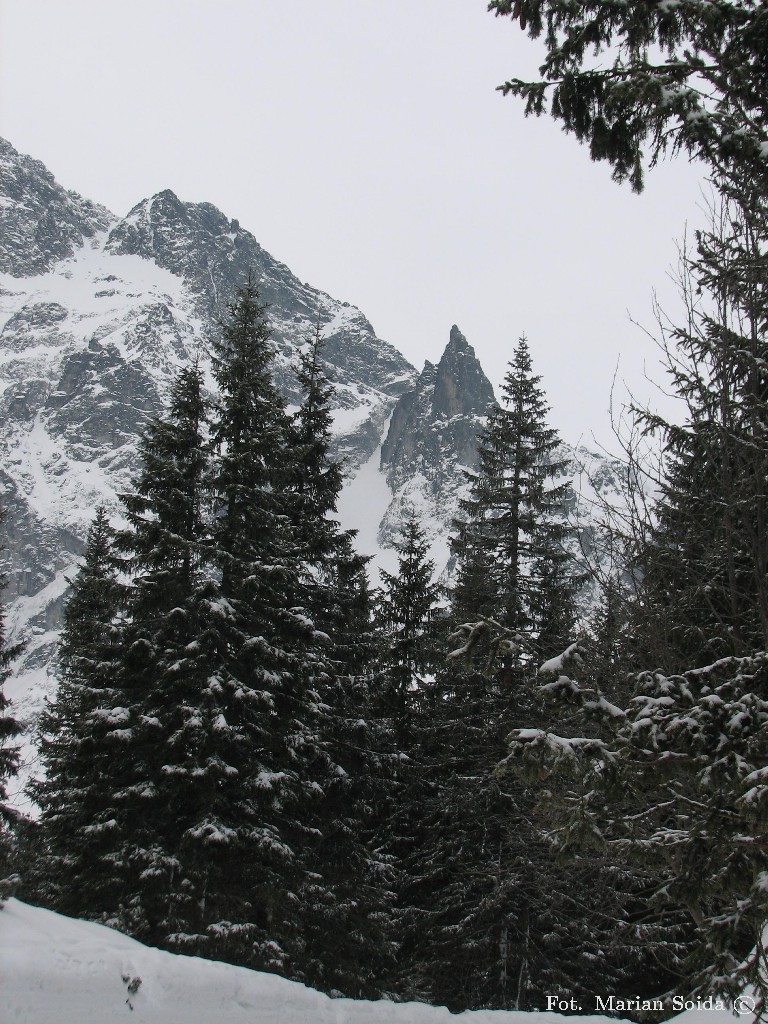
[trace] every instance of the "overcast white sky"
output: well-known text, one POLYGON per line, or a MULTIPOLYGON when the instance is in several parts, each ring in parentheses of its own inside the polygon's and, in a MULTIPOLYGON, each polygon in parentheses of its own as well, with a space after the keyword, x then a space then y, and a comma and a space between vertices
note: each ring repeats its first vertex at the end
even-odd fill
POLYGON ((474 347, 497 388, 518 335, 526 332, 552 408, 551 421, 570 442, 606 437, 609 394, 615 367, 640 393, 651 391, 642 378, 644 362, 655 372, 656 351, 627 314, 650 326, 653 289, 670 310, 676 293, 667 278, 684 225, 700 222, 698 173, 681 159, 650 174, 646 192, 639 197, 612 182, 607 164, 591 164, 587 152, 549 120, 524 119, 519 101, 503 98, 494 88, 510 76, 531 74, 544 53, 508 19, 495 19, 479 0, 0 0, 0 133, 18 149, 44 161, 61 183, 123 215, 140 199, 170 187, 185 201, 211 201, 253 233, 262 245, 301 278, 362 309, 380 336, 392 342, 418 366, 438 359, 456 322, 474 347))

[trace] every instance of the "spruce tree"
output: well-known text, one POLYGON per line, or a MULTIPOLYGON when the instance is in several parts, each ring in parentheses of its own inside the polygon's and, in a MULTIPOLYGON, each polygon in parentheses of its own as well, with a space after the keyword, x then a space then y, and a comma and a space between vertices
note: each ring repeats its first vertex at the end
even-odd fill
POLYGON ((118 585, 111 530, 100 512, 68 610, 61 654, 63 685, 45 724, 44 754, 49 774, 35 789, 43 810, 43 890, 63 865, 74 868, 75 886, 45 896, 56 907, 110 922, 154 944, 285 973, 347 995, 378 994, 387 897, 381 859, 364 849, 371 805, 380 789, 381 754, 371 749, 376 730, 364 719, 368 705, 364 636, 370 629, 365 560, 352 553, 351 538, 332 521, 341 475, 329 456, 328 391, 316 368, 307 375, 309 410, 300 409, 298 432, 271 380, 273 357, 265 311, 251 286, 241 290, 215 346, 215 371, 221 391, 210 424, 199 368, 184 369, 173 387, 168 415, 150 424, 140 445, 142 469, 123 499, 128 526, 119 536, 123 570, 132 575, 129 587, 118 585), (101 789, 86 790, 86 755, 92 758, 101 789))
POLYGON ((167 416, 150 423, 140 444, 142 469, 123 501, 129 528, 118 538, 132 576, 123 634, 121 668, 137 709, 131 744, 138 779, 133 793, 141 824, 136 844, 135 885, 130 902, 131 932, 146 941, 182 950, 205 953, 209 944, 204 907, 215 864, 215 848, 203 841, 229 777, 216 746, 218 643, 218 588, 209 566, 210 452, 202 373, 197 365, 182 370, 173 386, 167 416))
POLYGON ((393 721, 396 735, 400 743, 404 741, 413 704, 418 702, 427 682, 425 677, 433 672, 438 661, 434 615, 441 589, 433 581, 435 565, 428 557, 429 545, 423 529, 412 514, 403 522, 401 537, 395 546, 398 556, 398 571, 395 575, 382 570, 382 587, 377 612, 377 618, 383 641, 382 661, 384 694, 382 695, 386 712, 393 721))
POLYGON ((576 602, 579 590, 587 576, 573 567, 573 558, 556 543, 537 557, 532 567, 532 577, 536 580, 537 586, 530 599, 531 616, 535 641, 533 648, 538 658, 546 658, 549 654, 562 650, 576 634, 578 620, 576 602))
POLYGON ((271 376, 274 357, 265 306, 260 303, 254 286, 243 287, 214 346, 214 372, 220 389, 211 432, 216 451, 212 479, 215 503, 210 554, 221 581, 217 608, 220 660, 212 686, 217 696, 216 742, 227 783, 208 822, 198 829, 198 838, 217 852, 216 875, 207 888, 206 911, 213 954, 261 968, 292 970, 302 957, 298 896, 304 878, 301 854, 311 840, 311 819, 333 767, 320 737, 323 710, 317 689, 329 672, 321 642, 306 606, 302 559, 303 547, 294 524, 290 476, 289 419, 271 376))
POLYGON ((606 954, 610 932, 623 909, 599 864, 587 856, 566 871, 559 867, 540 806, 552 797, 541 785, 526 784, 495 772, 506 753, 505 736, 517 725, 548 722, 531 679, 542 648, 568 637, 574 621, 574 598, 579 579, 564 544, 567 533, 564 512, 569 484, 557 481, 564 466, 557 456, 558 437, 545 421, 547 409, 537 376, 533 375, 527 342, 520 340, 504 384, 502 405, 493 410, 478 443, 479 468, 469 476, 470 494, 463 504, 454 547, 459 561, 452 610, 457 648, 437 679, 418 754, 421 779, 420 838, 405 855, 406 955, 412 966, 411 993, 444 1003, 454 1010, 483 1007, 530 1009, 545 1006, 545 993, 561 990, 582 994, 601 990, 610 977, 612 991, 621 991, 621 965, 606 954))
POLYGON ((749 187, 716 214, 710 229, 698 235, 695 255, 686 257, 683 278, 688 317, 665 337, 673 388, 684 403, 684 414, 673 424, 646 412, 639 414, 643 428, 660 432, 667 458, 654 517, 638 556, 639 606, 629 609, 630 644, 615 667, 632 669, 632 690, 619 703, 605 684, 611 666, 578 651, 554 661, 545 692, 560 703, 560 721, 542 729, 524 728, 514 734, 511 759, 559 776, 563 793, 561 833, 580 848, 598 842, 646 881, 646 936, 650 947, 671 950, 667 929, 670 918, 688 921, 680 988, 733 996, 748 986, 757 989, 759 1014, 766 1003, 764 928, 768 910, 761 846, 768 818, 768 793, 764 785, 766 751, 768 644, 765 481, 768 453, 765 423, 766 212, 749 187))
POLYGON ((765 698, 767 660, 764 652, 743 658, 727 657, 684 674, 667 674, 658 669, 635 674, 633 694, 618 706, 607 697, 592 673, 591 659, 573 650, 554 660, 544 682, 549 699, 556 702, 560 721, 545 728, 513 729, 508 763, 522 767, 526 777, 541 776, 560 791, 558 832, 565 850, 603 849, 609 853, 630 889, 627 905, 637 916, 637 936, 654 963, 670 971, 664 988, 653 990, 643 978, 643 995, 706 993, 732 997, 749 985, 758 991, 757 1013, 765 1004, 763 930, 768 912, 762 859, 756 848, 767 824, 764 773, 768 703, 765 698))
POLYGON ((56 696, 41 718, 41 756, 46 776, 32 785, 32 792, 41 809, 37 881, 41 899, 58 911, 127 928, 126 901, 130 896, 128 850, 137 823, 130 794, 136 778, 132 756, 128 753, 135 717, 120 672, 120 613, 124 603, 124 589, 119 579, 120 563, 115 550, 115 538, 105 508, 98 508, 89 531, 82 567, 74 580, 65 608, 58 652, 59 685, 56 696))
POLYGON ((682 280, 690 317, 684 326, 670 329, 665 339, 669 356, 667 366, 675 390, 687 407, 681 423, 667 423, 659 416, 638 412, 644 427, 660 436, 666 453, 665 472, 654 517, 638 559, 642 601, 635 626, 646 643, 646 651, 668 670, 686 670, 731 654, 739 656, 768 648, 768 539, 764 525, 768 511, 763 481, 768 473, 768 441, 764 413, 768 384, 765 368, 764 324, 768 309, 765 268, 768 251, 768 205, 750 192, 728 198, 712 211, 712 224, 697 235, 696 252, 685 255, 682 280))
POLYGON ((292 420, 290 437, 293 459, 294 478, 290 482, 295 502, 295 524, 300 543, 304 546, 308 563, 319 568, 333 555, 339 531, 338 524, 333 520, 343 481, 341 463, 330 455, 332 436, 332 417, 330 402, 334 389, 327 376, 321 360, 323 344, 318 322, 315 336, 305 351, 301 352, 297 375, 302 394, 302 401, 292 420))
POLYGON ((631 957, 632 937, 621 939, 617 922, 626 921, 626 901, 600 860, 588 853, 566 867, 560 866, 543 809, 552 798, 546 785, 527 782, 496 770, 507 754, 506 736, 520 722, 542 721, 531 689, 513 685, 499 672, 493 676, 448 669, 439 674, 421 724, 412 794, 413 842, 401 845, 404 882, 400 892, 403 933, 401 972, 406 995, 449 1006, 454 1013, 466 1009, 545 1009, 547 994, 560 991, 586 998, 596 993, 629 991, 625 971, 641 959, 631 957))
POLYGON ((323 341, 318 324, 315 335, 301 355, 297 376, 303 393, 301 402, 291 421, 289 435, 290 453, 285 468, 291 519, 299 546, 304 575, 303 596, 317 629, 325 633, 328 639, 327 653, 337 676, 359 675, 370 660, 372 652, 370 593, 366 570, 368 558, 355 553, 353 543, 355 531, 342 531, 337 518, 337 505, 343 482, 342 462, 332 455, 333 443, 331 401, 334 389, 322 360, 323 341))
POLYGON ((467 474, 471 493, 461 504, 462 518, 455 523, 456 535, 452 545, 459 562, 453 598, 453 617, 457 623, 490 618, 525 646, 526 652, 506 661, 535 666, 538 655, 536 637, 543 626, 550 634, 557 619, 564 630, 574 614, 566 608, 574 599, 578 578, 572 567, 572 558, 562 545, 570 530, 563 519, 571 483, 555 481, 566 465, 557 455, 560 442, 556 431, 546 424, 547 408, 539 377, 533 375, 529 347, 524 336, 517 346, 502 389, 502 404, 493 408, 478 443, 479 469, 467 474), (567 605, 555 613, 555 602, 567 605))
POLYGON ((527 115, 548 113, 580 141, 588 143, 592 159, 610 161, 617 181, 628 178, 634 190, 641 190, 646 152, 652 168, 666 152, 683 151, 702 160, 711 170, 749 182, 762 194, 766 193, 765 145, 768 140, 768 93, 763 55, 768 47, 768 23, 762 3, 727 0, 703 4, 693 0, 633 4, 562 0, 491 0, 488 8, 498 16, 511 16, 534 40, 542 36, 547 50, 536 81, 513 79, 500 86, 502 92, 523 98, 527 115))
MULTIPOLYGON (((19 763, 19 748, 12 743, 21 731, 21 726, 13 714, 10 702, 4 692, 5 685, 11 677, 12 663, 21 652, 23 647, 22 643, 11 643, 7 640, 5 625, 5 606, 0 598, 0 897, 5 887, 4 883, 11 871, 13 842, 12 837, 12 829, 17 816, 8 802, 8 783, 17 774, 19 763)), ((0 574, 0 596, 6 585, 6 578, 0 574)), ((0 527, 3 522, 3 511, 0 507, 0 527)))
POLYGON ((303 395, 290 426, 290 459, 286 466, 291 516, 301 551, 304 573, 304 596, 317 628, 327 634, 330 646, 326 647, 336 675, 361 675, 370 662, 374 643, 371 624, 371 598, 366 566, 370 558, 355 553, 353 541, 356 531, 342 531, 337 518, 337 506, 344 479, 342 462, 332 455, 333 441, 331 402, 334 390, 322 359, 323 341, 318 324, 315 335, 301 354, 297 376, 303 395))
POLYGON ((321 362, 322 344, 319 327, 314 338, 302 356, 298 376, 304 395, 290 427, 291 457, 288 485, 291 514, 300 549, 305 606, 321 639, 327 669, 314 685, 324 712, 318 718, 318 734, 334 768, 325 783, 311 822, 316 841, 309 841, 303 855, 304 879, 300 890, 301 960, 293 974, 324 990, 360 998, 381 995, 382 977, 391 958, 391 940, 386 932, 389 916, 389 864, 370 844, 375 822, 374 809, 386 800, 388 755, 371 696, 371 662, 374 649, 366 558, 353 552, 353 532, 340 530, 335 511, 343 480, 340 462, 332 457, 332 416, 330 406, 333 389, 321 362))
POLYGON ((421 848, 425 841, 423 815, 429 791, 425 784, 423 749, 424 734, 435 725, 432 708, 434 685, 433 677, 444 656, 436 610, 440 589, 433 581, 435 565, 428 557, 429 546, 424 531, 412 514, 403 524, 400 538, 395 547, 398 554, 398 573, 381 571, 382 585, 377 604, 376 617, 380 639, 380 651, 375 693, 377 706, 390 735, 397 759, 392 767, 388 797, 380 806, 379 842, 392 858, 396 869, 395 884, 398 897, 393 916, 393 929, 398 938, 398 954, 393 986, 407 994, 413 992, 411 891, 408 873, 413 851, 421 848))
MULTIPOLYGON (((756 783, 764 756, 762 737, 765 719, 765 661, 768 648, 768 511, 764 481, 768 472, 768 432, 764 418, 767 392, 765 327, 768 305, 765 269, 768 256, 768 204, 748 176, 730 175, 707 228, 697 233, 695 252, 684 255, 682 280, 689 316, 668 338, 667 368, 686 412, 674 425, 644 413, 641 421, 662 437, 668 455, 655 518, 638 561, 642 572, 641 604, 632 623, 638 645, 635 705, 651 708, 647 739, 658 752, 658 776, 648 781, 654 795, 642 834, 662 837, 674 830, 679 836, 679 857, 661 856, 664 872, 662 908, 677 904, 695 921, 697 944, 688 969, 705 986, 732 992, 747 984, 757 984, 763 1000, 768 993, 759 963, 765 954, 762 933, 768 907, 760 882, 762 867, 750 854, 763 835, 768 814, 766 795, 756 783), (664 761, 681 762, 672 779, 663 771, 664 761), (669 809, 662 823, 655 808, 666 803, 669 809), (718 736, 712 747, 701 736, 718 736)), ((628 705, 628 726, 636 716, 628 705)))

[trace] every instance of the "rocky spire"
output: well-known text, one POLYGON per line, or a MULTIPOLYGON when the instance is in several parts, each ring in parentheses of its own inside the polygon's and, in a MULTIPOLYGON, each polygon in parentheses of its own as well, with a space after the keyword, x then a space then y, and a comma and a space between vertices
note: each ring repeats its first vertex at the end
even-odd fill
POLYGON ((449 419, 455 416, 485 416, 489 407, 494 401, 493 388, 485 375, 472 347, 457 326, 452 325, 449 342, 437 366, 432 403, 432 414, 435 419, 444 418, 449 419))
POLYGON ((433 482, 436 493, 447 478, 456 476, 457 466, 475 466, 477 433, 494 398, 492 386, 485 375, 472 347, 455 324, 451 330, 448 344, 437 366, 427 361, 413 388, 401 396, 393 412, 388 434, 382 447, 381 464, 393 489, 397 490, 407 478, 419 473, 433 482))

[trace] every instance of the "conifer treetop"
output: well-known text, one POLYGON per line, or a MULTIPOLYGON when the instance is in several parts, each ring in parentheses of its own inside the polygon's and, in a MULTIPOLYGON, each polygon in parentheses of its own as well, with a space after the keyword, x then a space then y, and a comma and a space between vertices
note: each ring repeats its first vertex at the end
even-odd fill
POLYGON ((293 443, 298 471, 295 485, 301 501, 307 506, 307 513, 314 518, 336 512, 338 497, 343 484, 342 463, 330 457, 333 417, 330 404, 335 390, 327 374, 321 358, 324 342, 318 321, 314 337, 310 340, 307 348, 301 352, 297 377, 304 393, 302 402, 293 419, 293 443))
POLYGON ((487 633, 491 622, 494 636, 502 635, 502 646, 517 645, 517 636, 529 634, 538 620, 540 625, 555 595, 551 588, 556 585, 569 590, 567 604, 572 601, 573 589, 570 573, 563 568, 570 557, 561 544, 570 530, 563 519, 570 483, 556 480, 565 463, 556 456, 560 443, 557 431, 547 425, 548 406, 538 376, 534 375, 527 338, 520 337, 502 388, 502 403, 492 408, 478 443, 478 470, 466 473, 471 493, 459 503, 463 517, 455 522, 456 535, 451 544, 460 561, 453 601, 454 619, 462 625, 465 619, 471 637, 461 645, 467 654, 475 645, 471 638, 487 633))

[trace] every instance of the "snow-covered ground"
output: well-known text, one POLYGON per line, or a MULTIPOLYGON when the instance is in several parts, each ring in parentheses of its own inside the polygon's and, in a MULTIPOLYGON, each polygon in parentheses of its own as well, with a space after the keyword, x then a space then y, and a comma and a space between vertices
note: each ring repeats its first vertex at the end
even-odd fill
MULTIPOLYGON (((329 998, 302 985, 273 976, 222 963, 176 955, 145 946, 109 928, 61 916, 11 899, 0 912, 0 1019, 8 1024, 103 1024, 124 1021, 134 1024, 451 1024, 615 1024, 615 1019, 597 1015, 564 1017, 554 1012, 475 1011, 454 1015, 444 1008, 415 1003, 371 1002, 329 998)), ((676 1024, 733 1024, 734 1017, 725 1010, 693 1009, 675 1017, 676 1024)))

